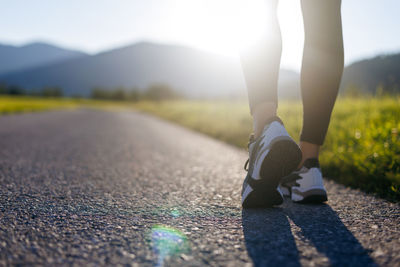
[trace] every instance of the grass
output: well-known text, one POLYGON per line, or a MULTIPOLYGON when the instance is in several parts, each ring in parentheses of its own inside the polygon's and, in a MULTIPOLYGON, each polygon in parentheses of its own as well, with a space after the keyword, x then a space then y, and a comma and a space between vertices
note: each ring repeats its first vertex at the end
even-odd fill
POLYGON ((81 108, 95 108, 108 109, 125 108, 129 105, 119 102, 111 101, 105 101, 86 99, 62 98, 49 98, 26 96, 0 96, 0 114, 22 113, 25 112, 37 112, 51 110, 61 110, 81 108))
POLYGON ((77 100, 58 98, 48 98, 26 97, 2 96, 0 98, 0 113, 4 114, 7 113, 16 113, 27 112, 42 111, 54 109, 72 109, 78 107, 78 102, 77 100))
MULTIPOLYGON (((340 183, 372 193, 392 201, 400 201, 400 97, 390 98, 380 99, 366 98, 362 99, 346 98, 338 100, 333 113, 330 127, 320 158, 324 175, 340 183)), ((154 114, 242 148, 246 148, 249 134, 252 128, 252 124, 247 102, 205 101, 169 101, 167 102, 140 102, 134 105, 137 109, 154 114)), ((302 104, 298 101, 289 101, 280 103, 278 113, 282 118, 290 134, 298 140, 302 122, 302 104)))
MULTIPOLYGON (((329 131, 321 153, 321 163, 324 175, 338 182, 374 194, 392 201, 400 201, 400 97, 388 97, 379 99, 367 98, 362 99, 344 98, 337 101, 333 114, 329 131)), ((139 102, 132 104, 125 102, 100 101, 84 99, 73 99, 22 97, 4 97, 0 98, 0 113, 40 111, 52 109, 71 109, 83 107, 108 109, 123 108, 132 108, 150 113, 219 139, 242 148, 246 148, 249 134, 252 128, 252 123, 247 103, 243 101, 195 101, 189 100, 154 102, 139 102)), ((282 117, 289 132, 293 137, 297 138, 301 129, 302 117, 302 107, 300 101, 288 101, 279 103, 278 114, 282 117)))

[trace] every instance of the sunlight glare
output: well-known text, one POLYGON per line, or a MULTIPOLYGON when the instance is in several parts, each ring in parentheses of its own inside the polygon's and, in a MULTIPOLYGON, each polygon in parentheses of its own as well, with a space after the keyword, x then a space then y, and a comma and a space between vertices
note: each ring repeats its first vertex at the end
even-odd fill
POLYGON ((268 34, 267 20, 266 16, 272 12, 268 11, 268 7, 264 1, 259 0, 247 1, 231 1, 230 6, 231 12, 227 12, 226 16, 227 16, 226 20, 229 24, 225 26, 228 30, 228 40, 231 45, 236 51, 240 51, 249 47, 260 41, 264 34, 268 34))
MULTIPOLYGON (((185 44, 204 50, 210 51, 221 55, 237 57, 239 52, 260 40, 262 36, 268 34, 268 14, 272 14, 266 0, 253 0, 249 1, 243 0, 193 0, 189 1, 185 0, 174 0, 174 4, 170 6, 166 12, 168 15, 167 21, 163 21, 164 35, 159 38, 169 39, 173 42, 183 38, 185 44)), ((282 61, 283 65, 295 66, 299 66, 302 54, 303 36, 303 28, 300 7, 300 1, 284 0, 279 1, 278 15, 280 23, 283 40, 283 50, 282 61)))

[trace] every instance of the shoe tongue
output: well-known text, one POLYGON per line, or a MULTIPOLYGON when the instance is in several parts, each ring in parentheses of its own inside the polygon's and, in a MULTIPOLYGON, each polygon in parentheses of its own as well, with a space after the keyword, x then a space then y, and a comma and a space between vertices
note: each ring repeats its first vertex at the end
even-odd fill
POLYGON ((319 168, 320 166, 319 162, 317 158, 310 158, 304 161, 303 166, 309 169, 312 168, 319 168))
POLYGON ((271 123, 276 122, 280 123, 280 124, 284 125, 281 119, 277 116, 274 116, 272 117, 266 121, 266 123, 263 129, 263 132, 267 130, 269 127, 271 123))

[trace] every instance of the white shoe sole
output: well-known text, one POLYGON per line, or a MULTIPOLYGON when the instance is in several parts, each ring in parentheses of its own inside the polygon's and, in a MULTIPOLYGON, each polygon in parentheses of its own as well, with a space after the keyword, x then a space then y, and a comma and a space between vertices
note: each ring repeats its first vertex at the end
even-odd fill
POLYGON ((327 201, 327 195, 326 191, 324 187, 320 187, 316 187, 308 188, 307 190, 303 191, 301 191, 299 187, 294 187, 292 188, 291 197, 292 201, 298 203, 321 203, 327 201))

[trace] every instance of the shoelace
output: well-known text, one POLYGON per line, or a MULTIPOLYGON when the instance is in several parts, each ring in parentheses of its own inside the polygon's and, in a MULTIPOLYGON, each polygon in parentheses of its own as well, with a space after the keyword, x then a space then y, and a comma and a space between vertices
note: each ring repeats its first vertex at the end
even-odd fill
MULTIPOLYGON (((249 150, 250 143, 251 144, 253 141, 254 143, 254 133, 251 133, 249 137, 249 140, 247 146, 249 150)), ((248 171, 249 159, 250 158, 248 158, 245 163, 244 166, 244 170, 247 171, 248 171)))
POLYGON ((249 159, 247 159, 244 165, 244 170, 247 171, 248 171, 249 159))

